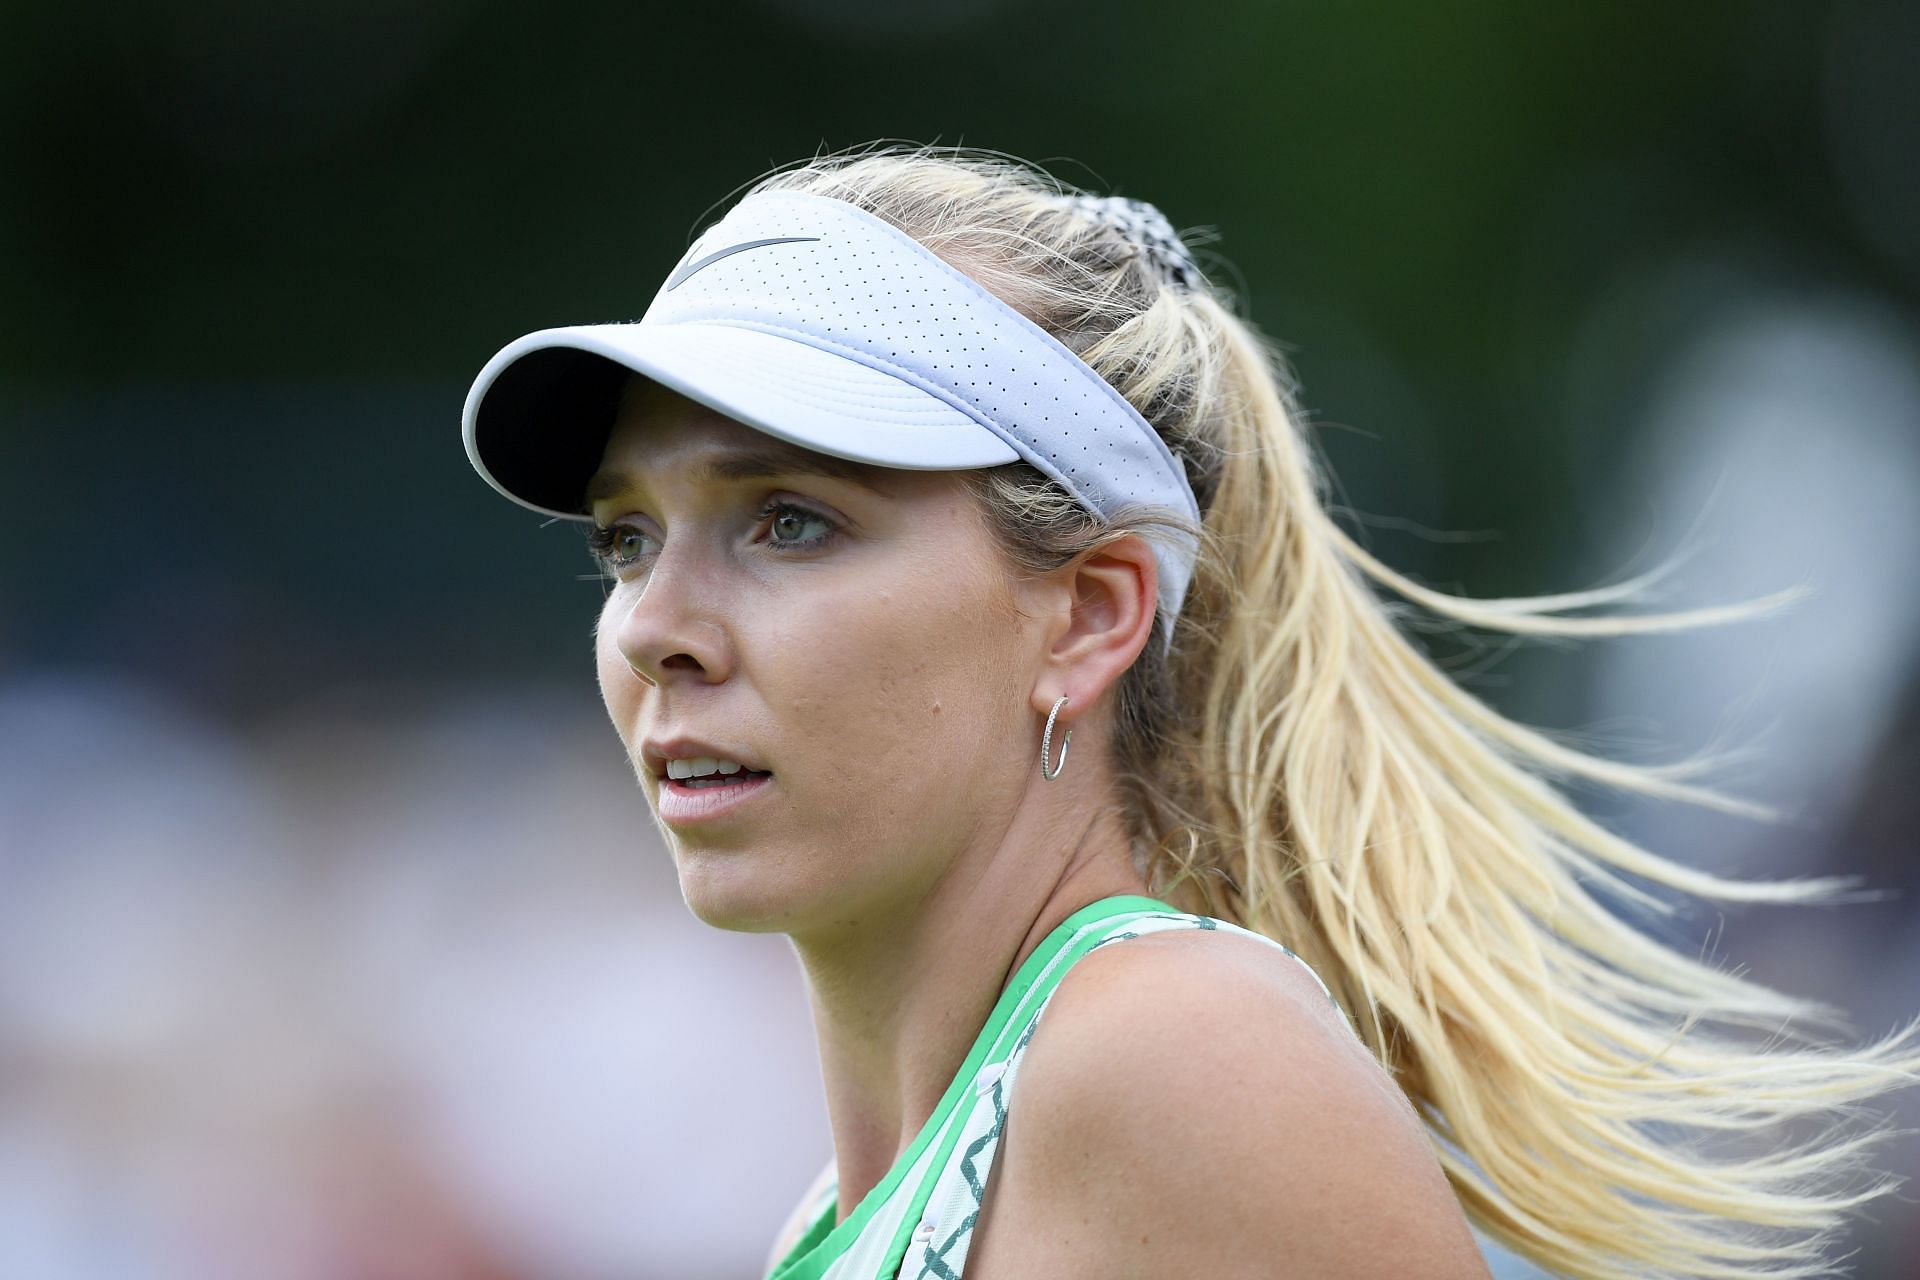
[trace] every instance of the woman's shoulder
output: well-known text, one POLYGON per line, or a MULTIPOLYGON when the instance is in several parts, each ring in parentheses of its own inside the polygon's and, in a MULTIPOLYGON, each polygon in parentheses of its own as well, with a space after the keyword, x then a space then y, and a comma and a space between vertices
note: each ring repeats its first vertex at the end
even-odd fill
POLYGON ((1485 1276, 1479 1253, 1417 1115, 1333 1005, 1317 976, 1284 950, 1236 930, 1197 928, 1146 934, 1088 952, 1063 977, 1025 1053, 976 1247, 979 1275, 1038 1274, 1103 1265, 1258 1270, 1283 1252, 1302 1274, 1485 1276), (1365 1233, 1367 1260, 1355 1260, 1355 1233, 1365 1233))
POLYGON ((1098 1058, 1100 1077, 1119 1097, 1089 1096, 1077 1100, 1083 1106, 1139 1100, 1130 1086, 1177 1078, 1196 1085, 1208 1071, 1227 1071, 1242 1079, 1252 1069, 1295 1088, 1341 1088, 1358 1078, 1371 1086, 1384 1084, 1404 1106, 1404 1096, 1376 1062, 1318 975, 1290 950, 1251 932, 1197 917, 1185 917, 1202 925, 1114 937, 1085 954, 1064 974, 1025 1054, 1022 1089, 1044 1092, 1050 1082, 1089 1081, 1082 1058, 1098 1058), (1117 1055, 1112 1048, 1123 1043, 1129 1052, 1117 1055))
MULTIPOLYGON (((1120 993, 1152 994, 1152 989, 1165 987, 1163 994, 1183 997, 1196 1017, 1222 1005, 1232 1009, 1240 999, 1265 997, 1299 1004, 1305 1010, 1331 1016, 1331 1025, 1358 1043, 1352 1025, 1319 975, 1299 956, 1283 944, 1245 928, 1204 916, 1171 911, 1124 923, 1088 953, 1062 979, 1061 990, 1087 991, 1101 987, 1117 987, 1120 993)), ((1075 1004, 1085 1004, 1087 996, 1074 997, 1075 1004)))

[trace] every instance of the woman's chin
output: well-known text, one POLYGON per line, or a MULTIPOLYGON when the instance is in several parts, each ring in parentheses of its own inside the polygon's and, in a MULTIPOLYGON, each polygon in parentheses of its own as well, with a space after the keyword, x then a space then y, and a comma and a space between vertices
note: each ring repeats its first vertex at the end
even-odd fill
POLYGON ((804 912, 803 903, 796 899, 795 886, 778 884, 752 856, 736 850, 719 855, 697 851, 680 853, 678 875, 683 898, 695 918, 712 927, 730 931, 755 933, 788 931, 797 915, 804 912))

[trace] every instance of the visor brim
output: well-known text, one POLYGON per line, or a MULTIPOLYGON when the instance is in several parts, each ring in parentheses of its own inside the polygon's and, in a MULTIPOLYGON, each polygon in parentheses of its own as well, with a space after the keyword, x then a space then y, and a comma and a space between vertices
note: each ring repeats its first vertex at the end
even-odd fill
POLYGON ((563 327, 530 333, 505 347, 485 365, 469 392, 463 415, 463 437, 472 466, 500 493, 523 506, 561 518, 585 520, 584 486, 601 461, 621 392, 630 374, 638 373, 768 435, 815 451, 880 466, 928 470, 973 469, 1017 461, 1021 455, 994 431, 940 395, 858 358, 776 334, 716 323, 661 325, 635 323, 563 327))

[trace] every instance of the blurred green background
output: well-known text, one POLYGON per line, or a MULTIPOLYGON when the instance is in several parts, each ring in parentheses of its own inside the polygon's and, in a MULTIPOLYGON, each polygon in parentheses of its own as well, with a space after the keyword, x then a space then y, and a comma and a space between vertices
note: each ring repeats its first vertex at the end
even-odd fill
MULTIPOLYGON (((991 148, 1041 163, 1070 184, 1149 199, 1204 244, 1200 262, 1291 355, 1347 520, 1387 562, 1432 586, 1483 597, 1571 591, 1648 567, 1695 530, 1708 545, 1661 604, 1716 604, 1811 581, 1818 601, 1785 619, 1692 636, 1514 649, 1431 631, 1427 641, 1470 687, 1518 718, 1645 758, 1725 740, 1760 745, 1728 787, 1792 809, 1780 828, 1588 799, 1661 852, 1735 874, 1856 874, 1887 897, 1829 911, 1703 913, 1674 925, 1787 989, 1836 1001, 1873 1034, 1920 1010, 1920 925, 1915 916, 1920 417, 1920 6, 1889 3, 1220 3, 1174 7, 1039 0, 719 0, 701 5, 177 1, 7 5, 0 23, 0 877, 0 1242, 6 1275, 213 1275, 387 1275, 409 1248, 423 1275, 733 1275, 755 1267, 781 1215, 829 1151, 799 984, 776 939, 711 938, 680 914, 670 871, 594 692, 588 632, 601 597, 576 533, 503 503, 468 469, 457 434, 466 384, 499 345, 542 326, 637 318, 694 236, 768 167, 880 138, 991 148), (689 1030, 710 1047, 669 1080, 641 1025, 689 1030), (222 1155, 236 1082, 279 1099, 222 1155), (658 967, 699 954, 715 967, 702 997, 665 992, 658 967), (521 939, 514 1006, 488 1004, 502 937, 521 939), (565 967, 589 936, 624 960, 565 967), (658 1089, 690 1091, 665 1124, 658 1089)), ((1909 1195, 1858 1228, 1858 1275, 1904 1277, 1920 1265, 1920 1218, 1909 1195)), ((1920 1170, 1910 1138, 1887 1161, 1920 1170)))

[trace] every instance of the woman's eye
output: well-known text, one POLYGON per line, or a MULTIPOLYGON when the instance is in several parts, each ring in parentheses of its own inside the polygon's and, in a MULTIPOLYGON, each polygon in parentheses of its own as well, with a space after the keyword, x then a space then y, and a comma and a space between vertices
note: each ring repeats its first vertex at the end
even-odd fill
POLYGON ((762 518, 772 517, 770 529, 774 545, 784 550, 809 549, 822 545, 833 537, 837 527, 825 517, 806 508, 783 502, 772 502, 762 509, 762 518), (796 536, 810 523, 820 526, 823 531, 810 537, 796 536))
MULTIPOLYGON (((767 547, 783 553, 818 549, 834 539, 839 527, 830 519, 810 509, 782 501, 773 501, 763 505, 758 514, 758 519, 767 523, 767 547), (811 527, 817 530, 809 536, 806 531, 811 527)), ((589 552, 602 569, 613 572, 629 568, 653 552, 645 548, 652 538, 645 530, 633 525, 618 524, 604 527, 590 527, 587 533, 589 552)))
POLYGON ((605 569, 612 570, 628 567, 640 557, 642 543, 650 537, 644 530, 628 525, 614 525, 605 527, 593 527, 588 530, 587 538, 590 554, 605 569))

